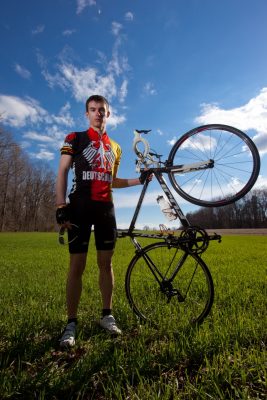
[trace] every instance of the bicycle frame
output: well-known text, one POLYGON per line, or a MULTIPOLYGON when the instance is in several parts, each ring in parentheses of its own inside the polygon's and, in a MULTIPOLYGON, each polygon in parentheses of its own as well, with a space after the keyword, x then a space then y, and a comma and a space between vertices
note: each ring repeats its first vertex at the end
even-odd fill
MULTIPOLYGON (((189 222, 176 201, 169 188, 161 172, 167 172, 168 167, 164 167, 162 168, 150 168, 149 171, 154 174, 155 177, 158 181, 165 194, 180 220, 183 226, 186 227, 190 226, 189 222)), ((131 236, 135 227, 135 224, 139 214, 149 183, 147 179, 143 186, 134 214, 127 233, 131 236)))
MULTIPOLYGON (((118 230, 118 237, 122 237, 129 236, 135 247, 138 252, 142 252, 142 247, 135 237, 142 237, 158 239, 162 239, 162 235, 156 234, 150 234, 140 233, 134 232, 136 222, 142 206, 143 201, 149 185, 150 181, 147 179, 144 183, 142 190, 140 194, 138 202, 128 230, 118 230)), ((165 180, 162 175, 162 173, 167 172, 169 168, 167 166, 162 168, 150 168, 149 171, 154 174, 164 192, 181 222, 184 228, 191 226, 189 222, 176 201, 169 188, 165 180)))
MULTIPOLYGON (((190 227, 190 224, 186 217, 183 213, 177 202, 171 192, 163 176, 162 177, 162 172, 167 172, 169 168, 166 167, 162 168, 150 168, 150 170, 155 176, 177 215, 184 228, 190 227)), ((146 234, 134 233, 135 225, 137 219, 149 184, 149 180, 146 180, 142 190, 133 216, 128 230, 125 234, 130 237, 138 253, 142 252, 142 247, 139 242, 135 238, 136 236, 141 237, 154 238, 158 238, 162 239, 162 235, 150 234, 146 234)), ((161 287, 163 281, 167 284, 171 284, 171 283, 181 267, 188 256, 188 252, 183 256, 173 271, 171 277, 167 281, 163 280, 165 279, 149 257, 144 252, 143 256, 144 260, 158 282, 161 287), (157 277, 159 276, 161 280, 157 277)), ((219 235, 215 235, 210 238, 219 239, 219 235)), ((178 294, 181 302, 183 297, 179 292, 178 294)))
MULTIPOLYGON (((167 241, 173 245, 178 244, 178 240, 180 245, 189 243, 191 239, 181 239, 178 237, 171 234, 165 236, 165 237, 161 234, 149 234, 145 233, 135 232, 135 225, 141 209, 150 181, 146 179, 139 197, 138 202, 128 229, 126 230, 118 230, 118 237, 122 237, 129 236, 137 252, 140 253, 144 250, 143 249, 139 242, 135 239, 138 237, 158 239, 167 241)), ((172 193, 163 176, 163 173, 166 173, 171 170, 178 168, 178 166, 170 167, 165 166, 161 167, 149 168, 149 171, 154 174, 155 177, 158 181, 163 191, 180 221, 184 229, 189 228, 192 226, 182 211, 172 193)), ((207 237, 210 240, 221 240, 221 235, 214 234, 207 237)), ((201 238, 197 241, 202 242, 204 241, 201 238)), ((173 274, 176 275, 177 271, 173 274)), ((184 166, 180 166, 181 168, 184 166)))
MULTIPOLYGON (((166 275, 171 267, 175 256, 173 258, 172 262, 170 263, 168 271, 167 270, 164 277, 149 256, 145 253, 143 253, 143 258, 151 272, 154 276, 159 285, 159 286, 164 293, 167 293, 168 303, 171 299, 171 297, 177 296, 179 301, 180 302, 184 301, 186 297, 189 288, 197 267, 197 263, 194 272, 190 281, 187 290, 183 296, 178 289, 173 289, 172 283, 177 274, 188 256, 188 253, 186 253, 181 257, 179 261, 173 270, 171 275, 169 279, 166 279, 166 275)), ((178 252, 178 245, 177 250, 178 252)))
MULTIPOLYGON (((134 131, 135 136, 133 144, 133 148, 138 157, 136 170, 140 172, 149 170, 150 173, 152 173, 159 183, 173 210, 179 219, 184 229, 189 228, 192 226, 189 222, 179 206, 164 178, 162 174, 173 172, 182 173, 213 168, 214 162, 211 158, 204 161, 197 162, 181 165, 168 165, 168 161, 162 162, 161 163, 159 154, 150 153, 150 147, 148 141, 139 135, 142 133, 147 133, 150 131, 138 131, 134 131), (145 149, 143 152, 139 151, 137 144, 142 143, 145 149), (140 168, 141 164, 146 168, 140 168)), ((173 245, 178 245, 178 240, 180 245, 188 245, 192 237, 190 236, 182 239, 170 233, 164 237, 162 234, 150 234, 134 232, 136 222, 140 212, 148 187, 150 180, 146 179, 139 197, 138 202, 128 229, 126 230, 118 230, 118 237, 122 237, 129 236, 135 247, 137 252, 141 253, 143 248, 136 239, 136 237, 159 239, 167 241, 173 245)), ((208 240, 220 240, 221 239, 220 235, 215 234, 208 237, 208 240)), ((197 239, 194 237, 196 243, 198 241, 204 243, 203 238, 197 239)), ((173 273, 176 275, 177 271, 173 273)))

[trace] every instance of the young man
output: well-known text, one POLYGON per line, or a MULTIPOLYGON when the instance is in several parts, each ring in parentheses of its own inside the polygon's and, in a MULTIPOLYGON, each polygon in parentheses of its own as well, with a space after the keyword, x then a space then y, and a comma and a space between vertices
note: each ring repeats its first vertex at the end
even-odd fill
POLYGON ((56 203, 57 207, 56 218, 59 225, 68 229, 69 241, 70 263, 67 281, 66 290, 68 321, 67 325, 60 340, 60 347, 69 347, 75 345, 75 336, 78 306, 82 289, 82 275, 85 270, 88 247, 92 225, 94 225, 94 230, 97 253, 97 261, 99 269, 99 286, 102 298, 103 310, 99 325, 112 334, 118 335, 122 332, 117 326, 112 313, 112 297, 114 282, 114 276, 111 262, 116 240, 116 223, 112 198, 112 188, 122 188, 142 184, 145 179, 144 175, 136 179, 121 179, 116 176, 121 156, 121 149, 118 144, 108 137, 106 130, 106 122, 110 114, 108 101, 104 97, 97 95, 92 95, 86 102, 86 114, 90 125, 88 130, 83 132, 75 132, 66 136, 64 144, 62 148, 56 186, 56 203), (66 204, 66 198, 68 174, 71 167, 74 174, 73 185, 69 197, 69 204, 66 204), (78 226, 78 236, 73 242, 74 229, 70 229, 72 223, 78 226))

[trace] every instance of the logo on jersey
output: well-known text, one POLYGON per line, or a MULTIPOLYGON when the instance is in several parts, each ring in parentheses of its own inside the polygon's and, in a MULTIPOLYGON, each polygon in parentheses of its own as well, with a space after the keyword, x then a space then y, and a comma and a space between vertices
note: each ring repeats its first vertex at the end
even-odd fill
POLYGON ((111 171, 115 161, 115 156, 114 152, 113 152, 110 144, 106 144, 104 145, 101 141, 99 142, 93 141, 82 151, 83 155, 87 161, 93 168, 102 169, 106 170, 107 171, 111 171))

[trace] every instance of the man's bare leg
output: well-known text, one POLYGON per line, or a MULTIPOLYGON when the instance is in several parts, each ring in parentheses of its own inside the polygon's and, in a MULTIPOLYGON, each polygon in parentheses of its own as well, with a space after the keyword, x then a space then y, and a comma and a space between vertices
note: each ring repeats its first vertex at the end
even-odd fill
POLYGON ((99 269, 99 285, 102 297, 103 311, 103 317, 100 321, 100 326, 113 335, 121 335, 121 330, 117 327, 115 319, 111 313, 112 305, 112 297, 114 285, 114 277, 112 265, 111 261, 113 253, 113 251, 106 251, 102 250, 97 252, 97 258, 99 269))
POLYGON ((82 276, 85 268, 86 262, 87 253, 80 253, 78 254, 70 254, 70 264, 67 281, 66 288, 67 311, 68 315, 68 322, 60 340, 60 347, 65 348, 71 347, 75 345, 76 327, 77 321, 77 314, 82 288, 82 276))
POLYGON ((70 266, 68 274, 66 289, 67 305, 67 311, 69 319, 73 318, 77 318, 77 312, 82 290, 82 277, 86 264, 87 253, 79 253, 77 254, 70 254, 70 266))
POLYGON ((97 250, 97 261, 99 269, 99 286, 102 298, 103 309, 112 309, 112 298, 114 283, 114 277, 112 265, 111 261, 113 253, 113 250, 97 250))

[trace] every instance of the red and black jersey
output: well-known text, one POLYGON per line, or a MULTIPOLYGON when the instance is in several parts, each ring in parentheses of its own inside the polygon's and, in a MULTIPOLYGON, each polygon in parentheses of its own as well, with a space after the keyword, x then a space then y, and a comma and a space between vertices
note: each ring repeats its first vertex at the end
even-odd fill
POLYGON ((61 150, 61 154, 67 154, 72 156, 73 160, 72 167, 74 175, 73 184, 70 195, 82 193, 88 195, 89 199, 100 201, 112 201, 112 181, 116 176, 121 156, 121 149, 118 144, 108 137, 106 132, 101 135, 91 127, 87 131, 79 132, 73 132, 66 136, 65 141, 61 150))

